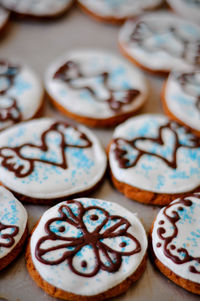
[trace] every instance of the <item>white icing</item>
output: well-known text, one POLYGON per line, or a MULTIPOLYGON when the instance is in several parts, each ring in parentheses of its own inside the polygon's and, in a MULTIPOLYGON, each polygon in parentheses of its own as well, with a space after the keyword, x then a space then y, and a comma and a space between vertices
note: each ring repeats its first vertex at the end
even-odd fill
POLYGON ((1 7, 0 8, 0 29, 3 27, 8 20, 10 14, 9 13, 9 12, 1 7))
POLYGON ((198 0, 167 0, 167 1, 173 10, 178 14, 187 19, 189 19, 194 22, 200 23, 200 1, 198 0))
POLYGON ((195 74, 185 86, 181 86, 181 85, 177 79, 178 76, 181 76, 182 73, 172 73, 168 79, 166 83, 165 95, 165 99, 167 106, 172 113, 180 120, 190 127, 196 130, 200 131, 200 104, 198 110, 196 103, 199 96, 200 99, 200 71, 190 71, 195 74))
MULTIPOLYGON (((141 223, 135 214, 115 203, 95 199, 83 198, 76 201, 80 202, 85 208, 92 206, 98 206, 106 210, 112 215, 118 215, 128 220, 131 224, 127 231, 129 233, 133 235, 139 242, 141 246, 141 251, 130 256, 122 256, 122 264, 118 271, 110 273, 102 269, 93 277, 86 277, 77 275, 69 268, 67 260, 57 265, 50 265, 42 263, 36 258, 35 253, 36 244, 40 238, 47 235, 44 228, 45 224, 49 219, 59 217, 58 208, 67 202, 63 202, 51 208, 44 213, 32 235, 30 243, 31 247, 31 254, 32 260, 36 269, 42 278, 52 285, 62 290, 80 295, 89 296, 100 294, 117 285, 134 273, 144 257, 147 249, 147 240, 145 231, 141 223)), ((80 261, 79 257, 87 261, 88 265, 88 270, 94 268, 95 262, 93 250, 87 246, 81 251, 82 256, 75 256, 73 262, 76 267, 80 261)), ((108 238, 104 242, 110 247, 123 253, 135 248, 135 247, 131 245, 129 240, 126 248, 117 247, 117 246, 121 240, 119 235, 116 239, 108 238)), ((59 235, 63 237, 68 237, 73 235, 73 237, 80 237, 80 231, 77 230, 68 223, 62 222, 62 226, 65 226, 65 232, 59 235)), ((91 221, 89 218, 89 213, 84 215, 83 220, 89 232, 92 232, 98 225, 99 221, 91 221)), ((55 260, 59 259, 65 250, 60 249, 60 252, 51 252, 51 254, 46 254, 44 259, 55 260)), ((49 240, 42 244, 42 248, 46 249, 57 244, 58 245, 64 241, 56 242, 49 240)), ((101 222, 103 221, 104 216, 99 215, 99 210, 93 210, 90 213, 98 215, 101 222)), ((56 229, 56 225, 55 222, 51 229, 56 229)), ((99 233, 103 233, 105 226, 99 233)), ((108 223, 108 228, 113 225, 108 223)), ((116 230, 119 230, 119 226, 116 230)))
POLYGON ((137 15, 139 14, 145 10, 152 9, 159 5, 164 1, 160 0, 109 0, 78 0, 80 4, 81 4, 89 9, 90 11, 103 17, 115 17, 120 19, 121 18, 126 18, 137 15))
POLYGON ((12 11, 22 14, 28 14, 36 16, 52 16, 60 13, 69 7, 73 0, 21 0, 1 0, 1 4, 6 8, 12 11))
MULTIPOLYGON (((92 147, 79 149, 79 148, 65 147, 65 157, 67 161, 67 167, 66 169, 46 163, 39 162, 35 162, 35 166, 34 170, 30 175, 20 178, 15 176, 15 173, 9 171, 1 165, 0 168, 0 181, 12 190, 30 197, 48 199, 67 196, 76 193, 84 191, 91 188, 101 180, 105 172, 107 161, 106 156, 97 139, 86 127, 77 127, 81 132, 85 133, 92 143, 92 147)), ((4 131, 0 136, 0 147, 12 147, 19 146, 25 143, 32 143, 35 145, 41 145, 41 134, 48 129, 56 121, 52 119, 44 118, 22 123, 4 131)), ((48 147, 48 151, 43 151, 36 148, 26 146, 21 148, 21 154, 26 158, 38 158, 57 163, 62 163, 62 155, 60 146, 61 140, 61 135, 53 130, 46 137, 46 142, 48 147)), ((4 158, 11 156, 11 161, 14 165, 16 171, 19 165, 23 167, 22 172, 24 176, 30 167, 28 162, 24 159, 17 157, 14 151, 8 150, 3 151, 4 158)), ((61 126, 60 129, 65 136, 65 143, 70 143, 75 146, 78 142, 81 146, 85 142, 79 139, 79 135, 72 127, 66 128, 61 126)), ((4 159, 0 157, 0 163, 4 159)))
MULTIPOLYGON (((37 112, 41 106, 42 102, 43 95, 44 93, 42 85, 36 74, 28 67, 24 65, 19 64, 19 73, 15 76, 14 81, 12 85, 5 93, 0 95, 0 109, 2 112, 2 109, 10 106, 11 102, 10 97, 15 99, 18 108, 22 116, 22 120, 27 120, 32 118, 37 112)), ((0 130, 4 129, 9 126, 13 125, 13 120, 8 120, 6 121, 0 121, 0 130)), ((6 85, 6 81, 4 76, 0 78, 0 90, 6 85)), ((19 63, 12 62, 11 65, 13 64, 15 65, 19 63)))
POLYGON ((200 30, 199 26, 167 12, 162 11, 158 13, 149 13, 142 16, 136 21, 130 20, 126 22, 120 31, 119 38, 119 42, 126 53, 132 57, 142 65, 152 70, 159 71, 169 71, 175 68, 177 70, 183 70, 192 67, 196 67, 195 57, 198 57, 198 53, 200 30), (130 38, 135 29, 138 22, 144 22, 149 26, 142 25, 140 29, 137 37, 142 35, 142 45, 141 45, 134 41, 130 41, 130 38), (187 60, 181 56, 184 50, 184 43, 171 32, 168 29, 173 27, 179 35, 189 42, 186 52, 187 60))
MULTIPOLYGON (((160 193, 173 194, 191 191, 200 185, 200 147, 191 149, 181 146, 177 152, 177 168, 175 169, 169 166, 160 158, 150 155, 143 155, 134 167, 124 169, 120 167, 114 152, 116 144, 112 143, 110 148, 109 157, 109 161, 112 173, 117 180, 119 181, 140 189, 160 193)), ((114 132, 114 138, 124 138, 128 140, 131 140, 137 137, 142 137, 157 138, 159 127, 168 123, 168 119, 162 115, 145 114, 128 120, 116 128, 114 132)), ((136 145, 142 150, 149 151, 158 154, 171 161, 175 138, 173 133, 169 130, 165 129, 162 133, 164 144, 161 146, 150 141, 138 141, 136 145)), ((186 134, 183 127, 181 127, 176 131, 179 137, 179 141, 187 145, 191 145, 190 140, 192 136, 186 134)), ((137 157, 138 152, 132 148, 128 149, 124 143, 124 146, 128 152, 127 156, 132 162, 137 157)))
MULTIPOLYGON (((177 256, 180 260, 184 259, 183 254, 177 252, 177 248, 186 248, 189 255, 199 258, 199 254, 200 242, 199 240, 200 230, 199 226, 200 222, 200 199, 194 195, 186 198, 194 203, 189 207, 179 203, 177 204, 178 199, 172 202, 169 206, 166 212, 170 217, 174 216, 173 211, 178 212, 180 219, 176 224, 178 231, 177 236, 169 243, 168 248, 172 245, 175 245, 176 249, 170 250, 173 255, 177 256), (184 208, 183 212, 178 209, 180 206, 184 208)), ((154 223, 152 235, 152 240, 153 250, 156 256, 161 263, 171 270, 177 275, 183 278, 194 282, 200 284, 200 263, 194 260, 185 263, 177 264, 171 259, 165 256, 163 249, 164 241, 159 237, 157 232, 158 228, 162 227, 167 231, 164 233, 164 237, 171 237, 173 234, 174 228, 170 222, 163 213, 165 207, 161 209, 161 210, 157 216, 154 223), (194 265, 199 273, 194 273, 190 272, 189 267, 194 265), (159 225, 159 221, 163 220, 165 224, 159 225), (161 247, 156 247, 157 243, 161 243, 161 247)), ((198 196, 200 194, 195 194, 198 196)))
POLYGON ((100 119, 106 119, 127 112, 136 110, 143 104, 146 99, 148 91, 146 81, 143 75, 138 70, 133 68, 124 60, 108 52, 93 50, 81 50, 68 53, 61 58, 57 59, 49 68, 46 73, 45 83, 47 91, 52 98, 63 107, 67 110, 77 115, 100 119), (108 81, 108 84, 111 89, 118 91, 119 99, 123 101, 123 94, 124 89, 136 89, 140 91, 140 95, 135 98, 132 103, 122 106, 119 112, 112 110, 106 101, 109 97, 110 93, 103 82, 101 76, 96 76, 103 72, 109 72, 110 74, 108 81), (53 78, 56 71, 68 61, 73 61, 77 63, 82 73, 86 75, 86 78, 76 79, 72 82, 74 87, 91 87, 96 93, 99 100, 96 100, 94 96, 88 91, 85 89, 76 90, 72 88, 65 82, 60 79, 53 78))
MULTIPOLYGON (((25 231, 27 223, 27 213, 25 209, 19 201, 15 198, 13 194, 3 187, 1 185, 0 190, 0 222, 5 225, 10 226, 15 226, 19 227, 19 230, 17 234, 13 237, 14 239, 14 244, 10 247, 8 248, 4 246, 0 246, 0 258, 2 258, 12 251, 12 250, 17 244, 21 239, 25 231)), ((3 243, 3 244, 8 243, 8 240, 2 237, 2 234, 11 234, 12 230, 8 229, 6 230, 0 231, 0 244, 3 243)))

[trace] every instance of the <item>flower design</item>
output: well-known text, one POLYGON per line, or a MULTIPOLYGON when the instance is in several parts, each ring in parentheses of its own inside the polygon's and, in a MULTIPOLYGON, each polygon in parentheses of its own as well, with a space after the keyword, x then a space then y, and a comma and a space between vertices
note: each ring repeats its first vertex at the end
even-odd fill
POLYGON ((49 219, 45 225, 45 230, 47 235, 40 238, 37 243, 35 250, 35 256, 41 263, 49 265, 57 265, 67 260, 69 266, 72 271, 79 276, 92 277, 96 275, 100 269, 110 272, 115 272, 119 270, 122 262, 122 256, 131 256, 141 251, 141 246, 138 240, 126 230, 132 225, 124 218, 116 215, 110 215, 108 211, 98 206, 92 206, 85 208, 79 201, 71 200, 60 206, 58 210, 60 217, 49 219))
POLYGON ((10 225, 6 225, 0 222, 0 247, 3 247, 8 248, 12 247, 15 242, 14 237, 18 234, 19 230, 19 227, 17 226, 10 225))

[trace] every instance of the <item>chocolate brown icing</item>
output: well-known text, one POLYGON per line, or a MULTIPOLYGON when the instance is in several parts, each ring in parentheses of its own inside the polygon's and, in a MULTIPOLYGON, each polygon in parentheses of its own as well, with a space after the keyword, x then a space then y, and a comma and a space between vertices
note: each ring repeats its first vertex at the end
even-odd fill
POLYGON ((8 248, 12 247, 15 242, 14 237, 18 234, 19 230, 19 227, 17 226, 10 225, 6 225, 1 222, 0 223, 0 237, 3 239, 8 240, 5 242, 0 242, 0 249, 1 247, 8 248), (2 230, 3 231, 7 229, 11 229, 14 231, 10 234, 1 234, 2 230))
POLYGON ((39 146, 38 144, 26 143, 13 147, 5 146, 0 148, 0 158, 2 158, 1 165, 11 172, 13 172, 16 177, 20 178, 29 176, 34 170, 35 166, 35 162, 40 162, 44 164, 48 164, 59 167, 63 169, 67 169, 67 161, 65 152, 66 148, 72 147, 73 148, 88 148, 92 146, 92 143, 86 135, 78 130, 77 128, 63 122, 57 122, 52 124, 49 128, 42 133, 40 139, 41 143, 39 146), (48 152, 49 149, 47 143, 46 138, 47 140, 47 135, 52 132, 55 132, 59 134, 60 138, 60 144, 59 144, 62 161, 61 163, 56 163, 51 160, 38 158, 37 157, 33 158, 26 157, 21 154, 22 149, 25 147, 29 147, 29 148, 41 150, 43 152, 48 152), (63 127, 66 129, 71 127, 72 128, 79 133, 79 137, 84 144, 83 145, 71 144, 66 141, 64 133, 63 133, 60 128, 63 127), (21 160, 26 163, 26 171, 23 170, 23 165, 17 164, 17 167, 14 161, 13 163, 12 157, 21 160))
MULTIPOLYGON (((122 261, 122 256, 131 256, 141 251, 141 246, 139 241, 134 236, 127 232, 127 231, 131 225, 125 218, 115 215, 110 215, 110 213, 101 207, 96 206, 92 206, 85 208, 80 202, 73 200, 67 201, 65 205, 61 205, 58 210, 59 214, 59 217, 50 219, 46 222, 44 227, 47 234, 38 240, 35 250, 35 255, 38 261, 44 264, 51 265, 58 265, 67 260, 68 265, 72 272, 80 276, 89 277, 93 277, 98 273, 100 269, 113 273, 119 271, 122 261), (93 250, 95 257, 95 266, 93 271, 89 273, 82 273, 74 266, 73 261, 74 256, 85 246, 89 246, 93 250), (103 239, 110 238, 119 237, 121 236, 126 237, 132 241, 135 245, 134 249, 129 252, 123 252, 112 249, 103 242, 103 239), (52 231, 53 224, 65 221, 68 229, 68 224, 77 228, 80 232, 80 236, 78 237, 61 236, 55 232, 52 231), (101 213, 100 222, 97 222, 96 226, 92 232, 89 232, 87 228, 87 219, 84 223, 84 218, 89 211, 94 209, 101 213), (58 259, 46 259, 44 256, 50 252, 65 249, 61 256, 60 254, 58 259), (57 246, 49 247, 44 250, 41 245, 50 240, 53 241, 59 241, 57 246), (116 223, 111 223, 111 226, 103 230, 104 226, 111 221, 116 223), (103 262, 99 253, 103 254, 106 259, 107 263, 103 262), (76 206, 76 215, 70 207, 70 205, 76 206)), ((89 258, 82 260, 80 264, 81 268, 87 268, 89 258)), ((98 221, 99 217, 93 214, 89 217, 93 222, 98 221)), ((124 248, 128 244, 125 242, 120 243, 120 247, 124 248)))
POLYGON ((122 139, 124 138, 118 138, 114 139, 113 143, 115 146, 114 151, 116 159, 118 162, 120 167, 125 169, 133 167, 136 165, 142 156, 147 155, 156 157, 162 160, 171 168, 176 169, 177 167, 177 154, 179 147, 183 147, 191 149, 195 148, 200 147, 200 139, 191 133, 189 129, 182 127, 174 122, 169 122, 163 125, 158 128, 158 135, 156 138, 146 137, 137 137, 132 140, 122 139), (141 149, 137 146, 137 142, 142 141, 149 141, 156 144, 160 146, 164 145, 163 137, 162 136, 162 131, 167 129, 173 132, 175 140, 174 145, 172 151, 172 159, 170 160, 158 154, 149 152, 141 149), (132 149, 138 153, 134 161, 132 163, 127 157, 127 151, 120 146, 120 142, 128 144, 132 149), (179 138, 178 131, 176 131, 180 128, 184 129, 189 138, 188 144, 181 142, 179 138))
POLYGON ((160 29, 159 26, 154 28, 150 26, 147 22, 141 21, 139 21, 136 25, 133 31, 130 36, 130 42, 135 43, 136 43, 142 48, 146 49, 147 51, 156 52, 160 50, 163 50, 168 53, 172 56, 174 57, 181 58, 196 66, 200 66, 200 39, 196 41, 192 42, 185 38, 184 37, 176 27, 172 26, 170 26, 165 30, 160 29), (155 35, 162 34, 167 35, 165 34, 169 33, 173 35, 175 39, 181 43, 182 43, 183 47, 183 51, 180 55, 174 51, 169 47, 169 48, 165 45, 167 44, 162 45, 162 43, 156 48, 147 47, 144 43, 146 39, 151 37, 155 35), (191 48, 193 48, 194 54, 191 61, 190 60, 188 56, 188 55, 192 53, 191 48))
POLYGON ((20 68, 19 66, 10 64, 6 61, 0 61, 0 80, 5 80, 5 87, 1 88, 0 89, 0 97, 4 97, 9 99, 11 103, 8 107, 6 107, 0 108, 0 122, 12 121, 14 123, 20 122, 22 119, 22 115, 20 110, 18 106, 17 107, 17 102, 15 98, 10 96, 9 97, 8 91, 13 87, 15 80, 16 76, 19 74, 20 68))
POLYGON ((184 210, 188 210, 187 208, 192 206, 193 202, 188 198, 190 197, 194 197, 200 199, 200 195, 194 194, 189 195, 191 196, 183 197, 167 206, 163 211, 163 214, 169 222, 171 226, 170 229, 172 229, 172 233, 170 236, 166 236, 166 230, 164 227, 164 220, 161 227, 158 227, 157 232, 159 238, 160 238, 161 242, 157 243, 157 247, 159 248, 163 245, 163 249, 164 255, 174 262, 176 264, 183 264, 191 261, 191 265, 189 267, 189 271, 193 273, 197 273, 200 274, 200 271, 197 270, 193 262, 194 261, 198 263, 200 263, 200 256, 194 257, 196 256, 192 256, 187 248, 184 247, 176 249, 175 245, 171 244, 176 237, 180 234, 181 235, 177 226, 178 221, 182 219, 179 212, 184 210), (172 254, 171 250, 175 250, 177 251, 178 254, 182 254, 181 259, 180 257, 175 255, 174 252, 172 254), (170 208, 174 208, 170 215, 167 213, 170 208), (180 204, 180 206, 176 206, 180 204))
POLYGON ((98 74, 84 75, 81 71, 80 67, 77 62, 72 61, 68 61, 58 69, 56 73, 54 74, 54 78, 57 79, 64 81, 71 89, 78 90, 86 90, 92 95, 94 100, 97 101, 102 101, 97 95, 95 90, 89 86, 82 86, 81 88, 77 87, 73 84, 73 81, 77 79, 93 78, 97 77, 100 78, 105 88, 108 92, 109 93, 109 97, 107 99, 103 100, 108 103, 109 107, 115 112, 120 112, 123 106, 131 103, 140 95, 140 91, 136 89, 120 90, 113 90, 113 89, 109 87, 109 83, 110 73, 108 72, 102 72, 98 74), (121 92, 125 95, 119 99, 117 99, 116 93, 121 92))

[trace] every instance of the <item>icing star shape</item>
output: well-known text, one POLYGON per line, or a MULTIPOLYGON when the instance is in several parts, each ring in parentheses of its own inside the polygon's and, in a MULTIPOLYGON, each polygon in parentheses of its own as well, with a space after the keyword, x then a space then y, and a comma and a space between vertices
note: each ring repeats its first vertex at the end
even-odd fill
POLYGON ((87 75, 82 73, 78 64, 73 61, 68 61, 67 63, 60 67, 58 71, 55 73, 54 78, 59 79, 67 83, 69 87, 75 90, 87 90, 93 97, 97 101, 102 101, 107 102, 110 108, 114 111, 119 111, 123 105, 131 103, 140 93, 137 89, 118 90, 114 90, 109 87, 109 80, 110 76, 109 72, 102 72, 98 74, 91 75, 87 75))
POLYGON ((119 166, 124 169, 134 167, 138 162, 142 156, 147 155, 156 157, 160 159, 166 163, 170 168, 177 169, 177 152, 180 147, 184 147, 193 149, 194 148, 200 147, 200 139, 191 133, 185 128, 180 126, 175 122, 169 122, 164 125, 159 127, 158 131, 158 135, 156 138, 148 137, 137 137, 132 140, 127 140, 122 138, 118 138, 114 140, 114 150, 115 156, 119 163, 119 166), (166 137, 162 134, 166 131, 168 132, 168 136, 166 137))
POLYGON ((101 269, 110 272, 114 272, 118 271, 121 265, 123 256, 131 256, 141 251, 141 246, 139 242, 134 236, 127 232, 128 229, 131 225, 125 218, 109 214, 109 212, 102 208, 97 206, 92 206, 84 208, 82 204, 75 200, 68 201, 58 209, 59 217, 53 218, 47 221, 44 227, 47 234, 38 240, 35 250, 35 257, 42 263, 48 265, 57 265, 61 264, 65 261, 67 261, 69 268, 76 274, 80 276, 91 277, 95 276, 101 269))

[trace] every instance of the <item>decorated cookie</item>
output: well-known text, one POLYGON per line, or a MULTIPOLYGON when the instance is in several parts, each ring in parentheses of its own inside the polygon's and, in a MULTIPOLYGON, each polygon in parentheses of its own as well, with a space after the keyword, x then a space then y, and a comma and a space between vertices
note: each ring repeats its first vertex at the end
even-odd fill
POLYGON ((63 122, 56 121, 52 119, 44 118, 22 123, 4 131, 0 136, 0 182, 13 191, 24 201, 47 204, 75 194, 84 193, 91 191, 101 182, 105 172, 107 163, 106 156, 97 139, 89 130, 83 127, 75 127, 63 122))
POLYGON ((183 17, 187 19, 189 19, 198 23, 200 23, 200 0, 167 0, 168 3, 173 10, 175 12, 183 17))
POLYGON ((165 207, 160 211, 155 220, 153 225, 151 238, 152 242, 153 260, 160 271, 166 276, 180 286, 189 291, 200 295, 200 256, 199 252, 200 246, 199 238, 200 232, 200 193, 196 193, 175 200, 166 207, 165 207))
POLYGON ((42 106, 43 100, 43 89, 41 84, 37 77, 29 67, 18 64, 5 60, 0 60, 0 131, 16 123, 26 120, 30 119, 39 115, 42 106))
POLYGON ((39 286, 52 296, 67 300, 104 300, 120 294, 127 290, 130 285, 140 277, 144 270, 146 265, 146 260, 147 240, 145 231, 141 223, 135 214, 115 203, 95 199, 81 198, 62 202, 51 208, 44 213, 33 232, 30 241, 26 254, 27 265, 29 273, 39 286))
POLYGON ((55 17, 60 15, 66 11, 71 5, 73 2, 73 0, 1 0, 1 3, 4 7, 12 12, 16 13, 20 15, 35 17, 55 17))
POLYGON ((187 72, 173 72, 169 77, 164 86, 162 98, 163 102, 164 108, 170 119, 176 120, 180 123, 189 127, 196 133, 194 134, 200 135, 200 71, 193 71, 187 72))
POLYGON ((12 261, 18 256, 22 249, 26 239, 28 233, 27 226, 27 213, 25 209, 21 204, 14 196, 13 194, 6 189, 0 185, 0 271, 4 268, 12 261))
POLYGON ((116 128, 113 139, 110 144, 109 151, 109 160, 112 179, 116 188, 130 198, 137 201, 149 204, 164 205, 179 196, 186 195, 192 191, 200 191, 200 138, 192 134, 188 129, 172 121, 169 121, 164 115, 152 115, 148 114, 132 118, 116 128))
POLYGON ((147 10, 153 9, 158 6, 164 1, 162 0, 116 0, 82 0, 78 0, 78 2, 83 10, 87 13, 95 18, 95 19, 112 23, 120 23, 130 17, 136 16, 147 10))
POLYGON ((167 73, 175 68, 178 71, 193 67, 200 67, 200 55, 199 51, 200 45, 200 26, 180 18, 173 14, 162 11, 157 13, 149 13, 135 20, 131 20, 127 21, 120 31, 119 40, 121 51, 127 57, 134 63, 146 70, 158 73, 167 73))
POLYGON ((111 126, 124 120, 134 114, 144 103, 147 97, 147 86, 146 81, 142 74, 137 70, 133 68, 122 59, 110 53, 100 51, 86 50, 74 51, 55 61, 47 70, 45 79, 46 89, 55 106, 68 116, 90 126, 111 126))
POLYGON ((0 31, 3 30, 7 23, 9 18, 9 14, 10 15, 8 11, 1 7, 0 8, 0 31))

